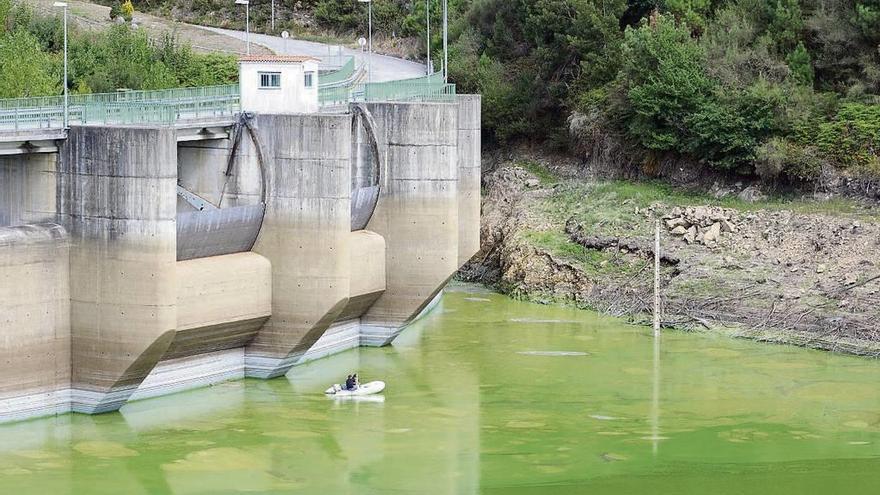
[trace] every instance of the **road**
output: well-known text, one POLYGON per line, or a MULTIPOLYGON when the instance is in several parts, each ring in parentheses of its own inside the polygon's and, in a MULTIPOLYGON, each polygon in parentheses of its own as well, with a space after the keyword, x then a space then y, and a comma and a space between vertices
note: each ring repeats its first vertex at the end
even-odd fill
MULTIPOLYGON (((166 34, 171 34, 189 45, 198 52, 221 52, 237 55, 246 53, 246 46, 243 41, 218 33, 206 31, 199 26, 182 23, 140 12, 135 12, 134 19, 140 29, 146 32, 152 39, 161 41, 166 34)), ((106 29, 114 25, 109 16, 110 8, 87 1, 77 0, 67 0, 69 6, 70 22, 87 31, 98 31, 106 29)), ((53 7, 54 0, 14 0, 18 3, 25 4, 41 12, 52 15, 59 15, 60 9, 53 7)), ((257 54, 266 54, 271 53, 269 49, 259 46, 253 52, 257 54)))
MULTIPOLYGON (((250 33, 251 44, 261 45, 279 54, 313 56, 317 58, 327 57, 330 45, 314 42, 290 39, 285 40, 279 37, 261 34, 250 33)), ((389 56, 373 54, 372 59, 372 82, 378 82, 411 78, 425 75, 425 65, 389 56)), ((214 33, 223 34, 241 40, 246 40, 246 32, 207 27, 201 27, 214 33)), ((368 55, 360 51, 347 48, 343 48, 343 55, 354 56, 366 63, 368 55)))

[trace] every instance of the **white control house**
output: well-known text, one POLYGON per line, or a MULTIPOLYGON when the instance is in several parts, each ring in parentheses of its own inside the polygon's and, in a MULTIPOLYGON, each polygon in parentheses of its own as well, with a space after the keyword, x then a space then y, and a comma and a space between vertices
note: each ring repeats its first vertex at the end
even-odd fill
POLYGON ((240 57, 240 76, 241 106, 243 111, 278 114, 316 113, 319 109, 318 90, 319 59, 307 56, 280 56, 274 55, 266 56, 261 55, 240 57))

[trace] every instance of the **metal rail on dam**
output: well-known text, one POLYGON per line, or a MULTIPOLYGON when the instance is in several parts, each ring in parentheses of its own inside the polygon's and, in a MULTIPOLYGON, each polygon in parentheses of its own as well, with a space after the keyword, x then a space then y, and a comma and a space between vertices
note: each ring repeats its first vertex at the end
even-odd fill
POLYGON ((295 365, 359 345, 387 346, 435 297, 456 270, 478 250, 480 201, 480 97, 460 95, 438 101, 360 102, 330 113, 257 113, 181 123, 73 125, 67 130, 1 137, 0 152, 0 335, 0 421, 73 411, 91 413, 113 411, 131 401, 241 377, 272 378, 296 371, 295 365))

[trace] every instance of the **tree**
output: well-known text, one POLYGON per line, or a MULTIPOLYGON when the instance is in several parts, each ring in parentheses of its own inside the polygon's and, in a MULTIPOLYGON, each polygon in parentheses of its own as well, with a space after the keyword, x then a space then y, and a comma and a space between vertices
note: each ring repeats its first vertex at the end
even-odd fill
POLYGON ((38 96, 57 94, 60 86, 60 75, 58 70, 57 61, 42 51, 38 41, 32 34, 19 30, 0 36, 0 98, 8 98, 38 96))

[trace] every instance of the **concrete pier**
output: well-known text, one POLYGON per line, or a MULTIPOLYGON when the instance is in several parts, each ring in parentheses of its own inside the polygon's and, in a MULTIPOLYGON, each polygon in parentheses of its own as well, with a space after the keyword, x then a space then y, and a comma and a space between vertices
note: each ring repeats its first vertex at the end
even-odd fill
POLYGON ((378 103, 367 105, 377 124, 377 133, 386 166, 380 177, 382 189, 377 207, 366 229, 381 235, 386 240, 386 291, 363 316, 361 345, 386 346, 433 298, 457 270, 459 257, 458 194, 458 105, 438 103, 378 103))
POLYGON ((71 236, 70 266, 73 411, 90 413, 116 410, 126 401, 163 355, 173 340, 176 326, 176 209, 177 143, 174 130, 168 128, 104 127, 72 127, 62 149, 58 177, 59 219, 71 236))
POLYGON ((459 267, 478 250, 480 202, 480 97, 464 96, 447 103, 405 102, 360 104, 335 114, 247 114, 202 128, 163 126, 77 126, 39 147, 5 143, 0 148, 18 153, 0 156, 0 364, 0 421, 67 412, 98 413, 116 410, 128 402, 247 376, 266 379, 297 372, 293 366, 361 345, 386 346, 434 300, 459 267))
MULTIPOLYGON (((348 302, 349 288, 350 256, 348 239, 350 231, 350 178, 351 136, 349 115, 261 115, 256 118, 255 126, 269 155, 267 211, 254 251, 271 260, 273 273, 273 315, 246 350, 246 372, 248 376, 267 378, 283 375, 302 357, 332 323, 348 302)), ((243 155, 252 154, 253 143, 249 142, 243 148, 243 155)))

